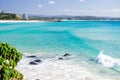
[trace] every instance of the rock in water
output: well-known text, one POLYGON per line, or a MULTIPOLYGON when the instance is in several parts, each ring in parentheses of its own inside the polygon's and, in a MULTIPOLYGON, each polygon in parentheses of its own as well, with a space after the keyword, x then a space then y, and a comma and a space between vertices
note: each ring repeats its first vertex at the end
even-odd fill
POLYGON ((30 55, 32 56, 27 56, 25 57, 32 58, 36 58, 36 56, 34 55, 30 55))
POLYGON ((95 61, 95 59, 91 58, 93 59, 89 59, 89 61, 95 61))
POLYGON ((28 64, 33 65, 37 65, 37 63, 35 62, 31 62, 28 64))
POLYGON ((63 58, 61 57, 59 57, 58 60, 63 60, 63 58))
POLYGON ((36 62, 42 62, 42 60, 36 59, 37 60, 33 60, 36 62))
POLYGON ((71 55, 67 53, 63 55, 64 57, 69 56, 71 55))

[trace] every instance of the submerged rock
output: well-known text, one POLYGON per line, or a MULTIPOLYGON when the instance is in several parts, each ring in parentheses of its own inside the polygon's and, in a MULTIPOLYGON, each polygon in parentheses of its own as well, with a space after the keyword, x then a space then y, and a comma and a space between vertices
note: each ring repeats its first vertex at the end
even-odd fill
POLYGON ((64 57, 69 56, 71 55, 67 53, 63 55, 64 57))
POLYGON ((39 59, 37 59, 33 61, 37 62, 41 62, 43 61, 39 59))
POLYGON ((96 60, 92 58, 90 59, 88 60, 90 61, 94 61, 96 60))
POLYGON ((33 62, 28 63, 31 65, 37 65, 37 63, 32 61, 33 62))
POLYGON ((31 56, 27 56, 25 57, 32 58, 36 58, 36 56, 34 55, 29 55, 31 56))
POLYGON ((58 60, 63 60, 63 58, 61 57, 59 57, 58 60))

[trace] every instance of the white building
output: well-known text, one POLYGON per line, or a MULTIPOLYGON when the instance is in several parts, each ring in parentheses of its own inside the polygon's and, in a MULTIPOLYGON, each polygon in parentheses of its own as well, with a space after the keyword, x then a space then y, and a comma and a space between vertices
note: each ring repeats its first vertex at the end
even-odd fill
POLYGON ((24 20, 28 20, 28 15, 27 14, 23 14, 22 20, 23 19, 24 20))

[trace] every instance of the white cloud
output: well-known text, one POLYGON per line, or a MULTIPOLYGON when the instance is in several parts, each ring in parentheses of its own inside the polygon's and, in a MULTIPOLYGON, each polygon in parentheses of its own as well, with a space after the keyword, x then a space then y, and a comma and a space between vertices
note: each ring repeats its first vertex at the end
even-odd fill
POLYGON ((39 4, 38 7, 41 8, 42 6, 42 4, 39 4))
POLYGON ((69 12, 71 10, 67 8, 65 9, 64 10, 64 11, 69 12))
POLYGON ((118 8, 114 9, 106 9, 100 11, 102 12, 120 12, 120 9, 116 9, 118 8))
POLYGON ((120 9, 111 9, 111 11, 116 12, 120 12, 120 9))
POLYGON ((55 4, 55 1, 51 0, 49 0, 48 3, 51 4, 55 4))
POLYGON ((96 9, 96 6, 92 6, 92 9, 96 9))
POLYGON ((82 10, 78 10, 78 12, 89 12, 89 10, 85 10, 81 9, 82 10))
POLYGON ((90 10, 78 9, 69 9, 67 8, 63 10, 66 12, 78 12, 76 13, 85 12, 90 12, 90 10))
POLYGON ((80 2, 84 2, 86 0, 80 0, 80 2))

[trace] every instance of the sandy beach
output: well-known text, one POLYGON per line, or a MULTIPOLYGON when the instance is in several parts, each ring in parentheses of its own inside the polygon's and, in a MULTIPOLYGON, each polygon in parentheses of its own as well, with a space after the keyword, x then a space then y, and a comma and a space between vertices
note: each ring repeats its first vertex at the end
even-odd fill
POLYGON ((11 22, 45 22, 45 21, 33 20, 0 20, 0 23, 11 22))

